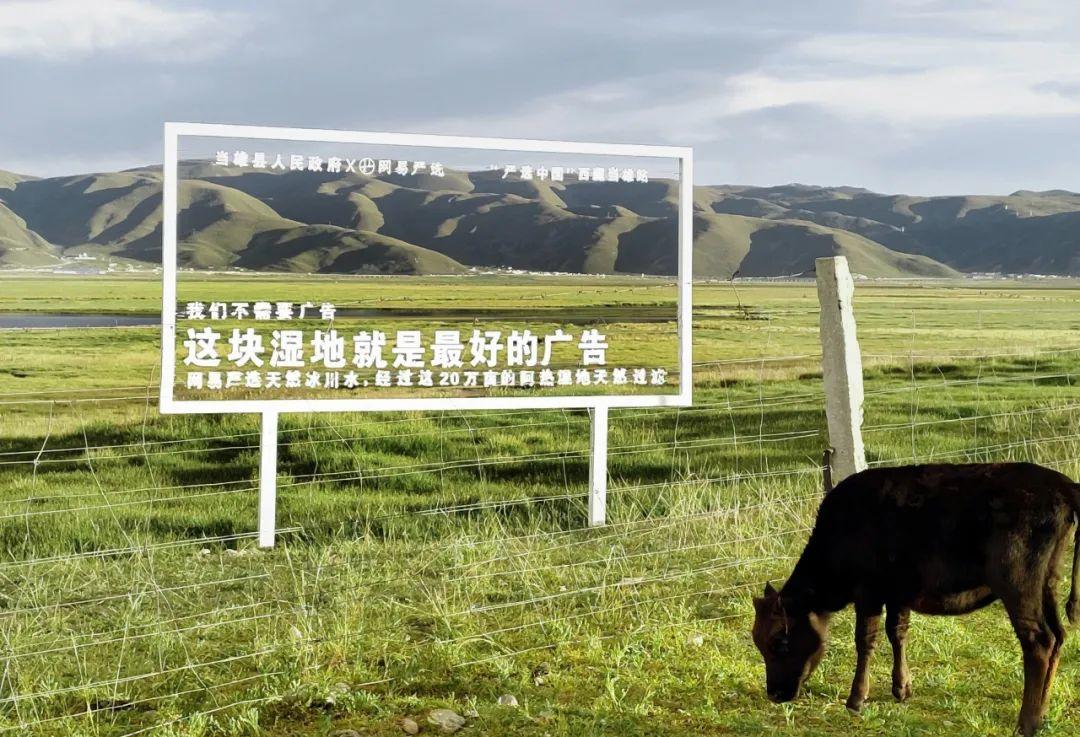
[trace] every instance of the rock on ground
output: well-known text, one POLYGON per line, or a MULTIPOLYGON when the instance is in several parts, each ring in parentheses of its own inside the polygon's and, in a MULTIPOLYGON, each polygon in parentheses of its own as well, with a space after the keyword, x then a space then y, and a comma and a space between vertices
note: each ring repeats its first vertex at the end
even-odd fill
POLYGON ((448 709, 433 709, 428 716, 428 722, 439 727, 444 733, 453 733, 465 726, 466 722, 465 718, 453 711, 448 709))

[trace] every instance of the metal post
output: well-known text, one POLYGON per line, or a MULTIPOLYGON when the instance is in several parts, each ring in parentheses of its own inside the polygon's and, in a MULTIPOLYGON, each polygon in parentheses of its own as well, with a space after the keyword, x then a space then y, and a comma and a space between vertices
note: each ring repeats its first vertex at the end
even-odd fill
POLYGON ((606 501, 607 481, 608 409, 605 405, 591 408, 591 429, 588 513, 590 526, 603 526, 606 522, 606 501))
POLYGON ((857 339, 853 306, 854 284, 845 257, 816 258, 817 285, 820 307, 820 334, 827 421, 831 447, 831 484, 838 484, 845 478, 866 468, 863 440, 861 434, 864 395, 861 356, 857 339))
POLYGON ((258 546, 266 549, 275 545, 276 518, 277 447, 278 443, 278 411, 264 411, 261 416, 260 459, 258 546))

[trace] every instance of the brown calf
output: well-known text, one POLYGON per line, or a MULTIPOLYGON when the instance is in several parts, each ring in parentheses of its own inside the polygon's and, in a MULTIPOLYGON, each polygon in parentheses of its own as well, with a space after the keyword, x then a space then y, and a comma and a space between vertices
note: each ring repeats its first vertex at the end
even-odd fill
POLYGON ((910 611, 935 615, 962 615, 1001 600, 1022 647, 1025 679, 1018 729, 1026 737, 1034 733, 1043 720, 1066 631, 1060 617, 1056 593, 1061 559, 1070 541, 1076 536, 1067 618, 1075 622, 1080 612, 1077 587, 1080 569, 1080 486, 1056 471, 1028 463, 931 465, 876 469, 852 475, 827 494, 820 507, 813 532, 791 576, 779 591, 767 584, 763 597, 755 599, 754 642, 765 659, 767 697, 776 702, 793 700, 824 654, 830 614, 855 604, 857 663, 847 707, 859 712, 869 692, 869 664, 884 608, 886 633, 893 649, 892 694, 902 702, 912 693, 905 652, 910 611))

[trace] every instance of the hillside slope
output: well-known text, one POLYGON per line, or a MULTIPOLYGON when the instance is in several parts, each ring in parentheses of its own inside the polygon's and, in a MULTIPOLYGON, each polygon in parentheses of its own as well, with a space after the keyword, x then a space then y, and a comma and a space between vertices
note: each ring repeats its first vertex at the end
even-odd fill
POLYGON ((716 212, 750 215, 779 220, 803 220, 858 234, 896 251, 927 256, 962 271, 1080 275, 1080 229, 1075 227, 1080 211, 1080 194, 1063 190, 1037 191, 1021 190, 1006 196, 963 196, 919 197, 903 195, 885 195, 850 187, 827 188, 804 185, 788 185, 776 187, 716 187, 706 206, 716 212))
POLYGON ((13 189, 20 182, 35 178, 13 172, 4 170, 0 170, 0 190, 9 189, 13 189))
MULTIPOLYGON (((256 196, 286 216, 303 222, 332 224, 377 232, 442 253, 470 266, 570 272, 671 274, 676 270, 676 240, 677 182, 656 179, 646 184, 614 182, 585 184, 503 180, 500 173, 483 171, 469 175, 396 182, 353 174, 341 177, 308 171, 285 177, 267 173, 226 173, 213 180, 256 196)), ((829 215, 795 228, 778 241, 780 253, 771 264, 759 257, 773 240, 761 234, 748 271, 771 276, 809 271, 816 255, 847 253, 867 276, 953 276, 957 272, 928 258, 889 253, 882 245, 846 232, 842 216, 837 228, 831 227, 829 215)), ((725 194, 723 190, 703 187, 695 194, 695 276, 727 278, 741 267, 751 250, 751 235, 775 226, 766 218, 732 218, 709 210, 725 194)), ((777 206, 763 216, 785 212, 777 206)))
MULTIPOLYGON (((238 189, 208 181, 185 179, 179 183, 178 254, 181 267, 198 269, 263 268, 271 270, 348 273, 459 273, 464 267, 437 253, 361 230, 317 226, 284 217, 260 199, 238 189), (312 250, 306 257, 298 257, 299 243, 312 250)), ((118 173, 19 181, 0 198, 12 208, 0 205, 0 265, 11 267, 41 266, 60 261, 60 256, 79 253, 159 264, 161 259, 161 176, 151 169, 118 173)), ((361 195, 350 194, 358 212, 365 213, 361 195)), ((379 226, 377 211, 369 206, 365 211, 375 220, 373 230, 379 226)), ((355 217, 353 226, 373 225, 355 217)))
MULTIPOLYGON (((648 182, 514 181, 495 171, 372 177, 353 173, 259 171, 187 160, 180 164, 179 254, 182 266, 199 269, 240 269, 340 273, 456 273, 467 267, 587 273, 673 274, 676 269, 678 182, 655 178, 648 182)), ((1080 194, 1020 191, 1006 197, 918 197, 880 194, 852 187, 717 185, 694 188, 694 270, 697 277, 778 276, 808 273, 816 256, 846 255, 854 271, 869 277, 950 277, 959 273, 989 271, 1080 275, 1080 194)), ((120 172, 40 179, 0 172, 0 267, 43 266, 84 252, 102 261, 160 263, 162 175, 158 166, 120 172)))
POLYGON ((0 264, 22 267, 30 267, 52 265, 60 262, 56 249, 42 237, 28 228, 26 222, 0 201, 0 264))
MULTIPOLYGON (((803 221, 791 220, 773 220, 744 216, 698 212, 694 218, 694 249, 695 275, 728 279, 736 273, 744 278, 812 274, 816 257, 847 256, 852 273, 877 277, 914 277, 943 278, 960 276, 956 270, 924 256, 898 253, 859 235, 803 221)), ((628 233, 626 246, 620 253, 619 271, 670 274, 675 267, 674 248, 654 249, 650 245, 654 240, 672 236, 646 226, 643 231, 628 233), (652 258, 658 251, 663 254, 659 261, 652 258)))

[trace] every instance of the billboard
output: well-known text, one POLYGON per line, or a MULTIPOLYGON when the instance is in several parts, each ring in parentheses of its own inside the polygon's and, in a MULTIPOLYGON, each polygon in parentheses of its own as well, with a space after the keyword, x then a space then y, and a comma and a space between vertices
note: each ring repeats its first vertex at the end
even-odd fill
POLYGON ((161 410, 186 413, 574 407, 681 406, 690 403, 691 151, 685 148, 177 123, 165 127, 161 410))

